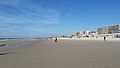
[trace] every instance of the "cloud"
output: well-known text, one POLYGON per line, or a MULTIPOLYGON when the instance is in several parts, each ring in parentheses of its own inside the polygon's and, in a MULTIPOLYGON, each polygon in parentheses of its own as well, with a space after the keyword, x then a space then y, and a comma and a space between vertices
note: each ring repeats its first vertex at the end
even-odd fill
POLYGON ((20 3, 20 0, 0 0, 0 4, 5 5, 9 5, 14 6, 20 3))
POLYGON ((40 4, 41 3, 34 2, 31 0, 0 0, 0 6, 8 6, 3 8, 0 7, 0 8, 3 13, 0 12, 0 32, 3 32, 0 35, 1 36, 8 36, 23 35, 30 35, 30 36, 34 35, 38 35, 42 34, 41 35, 50 33, 51 32, 47 31, 49 29, 45 29, 41 27, 42 28, 36 28, 39 27, 42 25, 46 26, 44 25, 56 24, 60 23, 60 22, 59 18, 61 13, 56 10, 57 9, 46 7, 40 4), (9 8, 9 10, 7 10, 4 8, 9 8), (13 10, 12 13, 9 11, 13 10), (9 33, 11 34, 8 34, 9 33))
POLYGON ((33 18, 29 17, 31 15, 27 15, 25 16, 17 16, 13 17, 15 16, 8 17, 4 16, 0 16, 0 19, 1 23, 6 24, 20 24, 18 25, 23 24, 34 24, 38 25, 43 24, 52 24, 59 23, 59 20, 56 18, 41 18, 39 17, 37 18, 34 16, 31 17, 33 18), (34 17, 35 17, 35 18, 34 19, 34 17))
MULTIPOLYGON (((8 10, 7 12, 8 12, 7 16, 6 14, 4 15, 2 14, 4 16, 0 16, 0 21, 3 23, 30 23, 45 24, 54 24, 59 22, 59 19, 60 13, 55 10, 56 9, 46 8, 42 6, 37 3, 30 1, 26 2, 19 0, 4 0, 6 1, 2 1, 0 4, 8 5, 14 7, 17 11, 18 9, 19 14, 15 15, 14 14, 10 14, 8 10), (20 3, 21 2, 23 3, 20 3), (18 5, 15 5, 16 4, 18 5)), ((13 10, 15 9, 10 9, 13 10)))

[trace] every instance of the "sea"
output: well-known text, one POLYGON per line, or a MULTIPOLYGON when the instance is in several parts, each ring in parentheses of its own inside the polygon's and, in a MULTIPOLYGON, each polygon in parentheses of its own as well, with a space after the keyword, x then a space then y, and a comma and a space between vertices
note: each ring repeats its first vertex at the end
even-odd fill
POLYGON ((0 38, 0 41, 4 41, 13 40, 21 39, 19 38, 0 38))

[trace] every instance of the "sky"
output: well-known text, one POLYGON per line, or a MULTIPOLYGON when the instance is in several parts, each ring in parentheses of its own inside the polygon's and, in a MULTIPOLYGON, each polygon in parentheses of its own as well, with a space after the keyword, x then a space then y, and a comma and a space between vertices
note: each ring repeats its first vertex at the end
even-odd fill
POLYGON ((57 36, 61 35, 74 34, 75 32, 82 31, 95 31, 97 28, 102 27, 108 25, 116 24, 120 24, 120 0, 0 0, 0 37, 42 37, 57 36))

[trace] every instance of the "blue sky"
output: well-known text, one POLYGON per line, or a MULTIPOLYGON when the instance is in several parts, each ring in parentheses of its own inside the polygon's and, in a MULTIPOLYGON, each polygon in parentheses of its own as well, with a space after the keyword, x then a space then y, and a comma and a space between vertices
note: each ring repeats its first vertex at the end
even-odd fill
POLYGON ((120 1, 118 0, 0 0, 0 37, 43 37, 60 35, 67 34, 72 34, 77 31, 88 31, 95 30, 99 27, 100 27, 113 24, 119 24, 120 22, 120 1))

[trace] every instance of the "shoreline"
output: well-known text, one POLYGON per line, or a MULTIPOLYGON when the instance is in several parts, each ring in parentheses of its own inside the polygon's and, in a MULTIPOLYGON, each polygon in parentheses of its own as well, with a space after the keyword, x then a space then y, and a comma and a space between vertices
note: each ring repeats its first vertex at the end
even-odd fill
POLYGON ((7 41, 9 40, 5 41, 0 41, 0 45, 6 44, 5 45, 5 46, 0 47, 0 51, 4 51, 17 48, 21 47, 30 46, 32 43, 43 40, 44 39, 18 39, 16 40, 11 40, 7 41))

